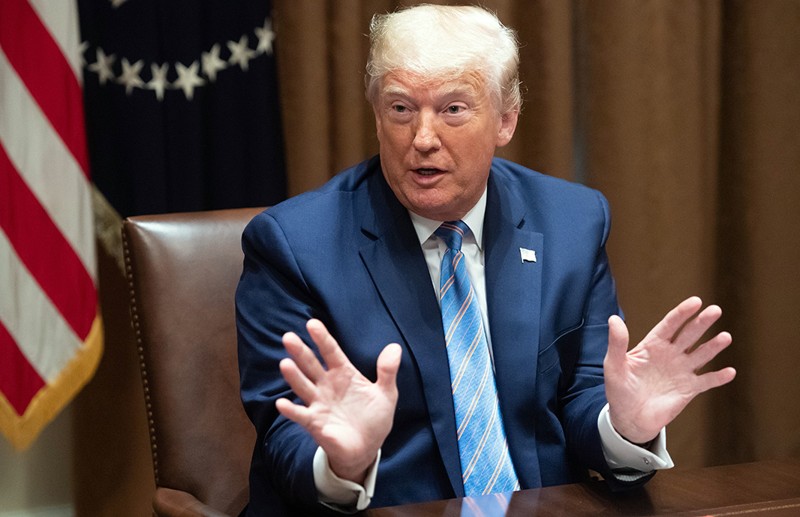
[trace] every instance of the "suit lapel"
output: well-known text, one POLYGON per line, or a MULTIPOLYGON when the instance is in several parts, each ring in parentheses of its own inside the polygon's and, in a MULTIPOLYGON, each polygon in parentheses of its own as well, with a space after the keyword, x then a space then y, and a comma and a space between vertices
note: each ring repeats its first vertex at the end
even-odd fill
POLYGON ((444 340, 440 312, 424 257, 406 209, 397 201, 380 173, 371 178, 369 188, 369 202, 372 206, 364 213, 369 214, 363 223, 362 230, 369 240, 360 250, 360 255, 395 324, 403 336, 412 361, 418 368, 433 429, 441 456, 456 496, 463 496, 458 447, 455 431, 455 416, 450 395, 449 365, 444 340))
POLYGON ((507 416, 504 421, 512 458, 523 486, 540 486, 539 461, 531 461, 537 455, 530 445, 534 422, 525 422, 526 428, 522 428, 514 415, 529 413, 535 397, 541 303, 542 262, 544 258, 543 236, 533 230, 530 216, 518 194, 496 180, 495 174, 491 174, 489 182, 486 213, 484 225, 485 269, 488 314, 498 393, 502 413, 507 416), (536 254, 536 263, 531 253, 526 253, 527 260, 523 261, 520 249, 531 250, 536 254))

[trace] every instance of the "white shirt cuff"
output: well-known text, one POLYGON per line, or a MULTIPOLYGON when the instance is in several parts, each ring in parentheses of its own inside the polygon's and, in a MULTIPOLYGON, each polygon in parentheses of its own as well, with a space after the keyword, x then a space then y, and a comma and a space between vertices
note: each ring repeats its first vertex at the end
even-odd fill
POLYGON ((366 509, 369 505, 375 489, 378 465, 382 453, 379 449, 375 461, 368 471, 363 485, 338 477, 330 467, 326 453, 322 448, 318 447, 313 460, 313 475, 319 502, 335 510, 345 513, 352 513, 366 509))
POLYGON ((643 474, 619 473, 615 472, 615 476, 624 481, 632 481, 653 471, 672 468, 674 464, 666 448, 666 429, 662 428, 659 434, 650 446, 646 449, 632 443, 624 438, 614 429, 610 419, 609 405, 605 404, 598 417, 598 427, 605 458, 612 471, 634 470, 643 474))

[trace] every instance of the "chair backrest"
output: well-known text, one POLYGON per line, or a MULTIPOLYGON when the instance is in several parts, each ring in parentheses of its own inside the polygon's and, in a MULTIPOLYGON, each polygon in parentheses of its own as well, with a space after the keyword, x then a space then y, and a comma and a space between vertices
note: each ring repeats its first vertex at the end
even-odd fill
POLYGON ((242 268, 241 234, 246 223, 261 210, 253 208, 132 217, 123 223, 123 238, 127 273, 131 294, 131 315, 138 344, 143 385, 145 393, 157 494, 159 490, 186 492, 202 503, 227 514, 236 515, 248 501, 248 472, 256 433, 240 402, 234 306, 234 293, 242 268))

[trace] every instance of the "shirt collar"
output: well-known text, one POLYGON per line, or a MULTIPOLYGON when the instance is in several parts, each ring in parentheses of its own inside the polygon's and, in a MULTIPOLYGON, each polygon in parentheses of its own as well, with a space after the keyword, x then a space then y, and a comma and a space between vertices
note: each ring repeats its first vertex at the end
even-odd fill
MULTIPOLYGON (((473 208, 461 219, 470 229, 474 237, 479 249, 482 249, 482 233, 485 214, 487 195, 487 189, 485 188, 480 198, 473 208)), ((423 245, 434 233, 444 221, 438 221, 425 218, 413 212, 409 211, 410 216, 419 240, 420 245, 423 245)))

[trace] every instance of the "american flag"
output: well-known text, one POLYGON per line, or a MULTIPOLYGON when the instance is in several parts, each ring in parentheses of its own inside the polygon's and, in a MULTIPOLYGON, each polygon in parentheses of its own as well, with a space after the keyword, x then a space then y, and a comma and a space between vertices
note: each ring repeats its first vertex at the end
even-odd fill
POLYGON ((91 377, 98 363, 102 348, 102 325, 98 310, 95 245, 92 206, 92 192, 85 136, 81 78, 81 52, 76 1, 20 0, 0 0, 0 430, 17 449, 25 449, 91 377))

